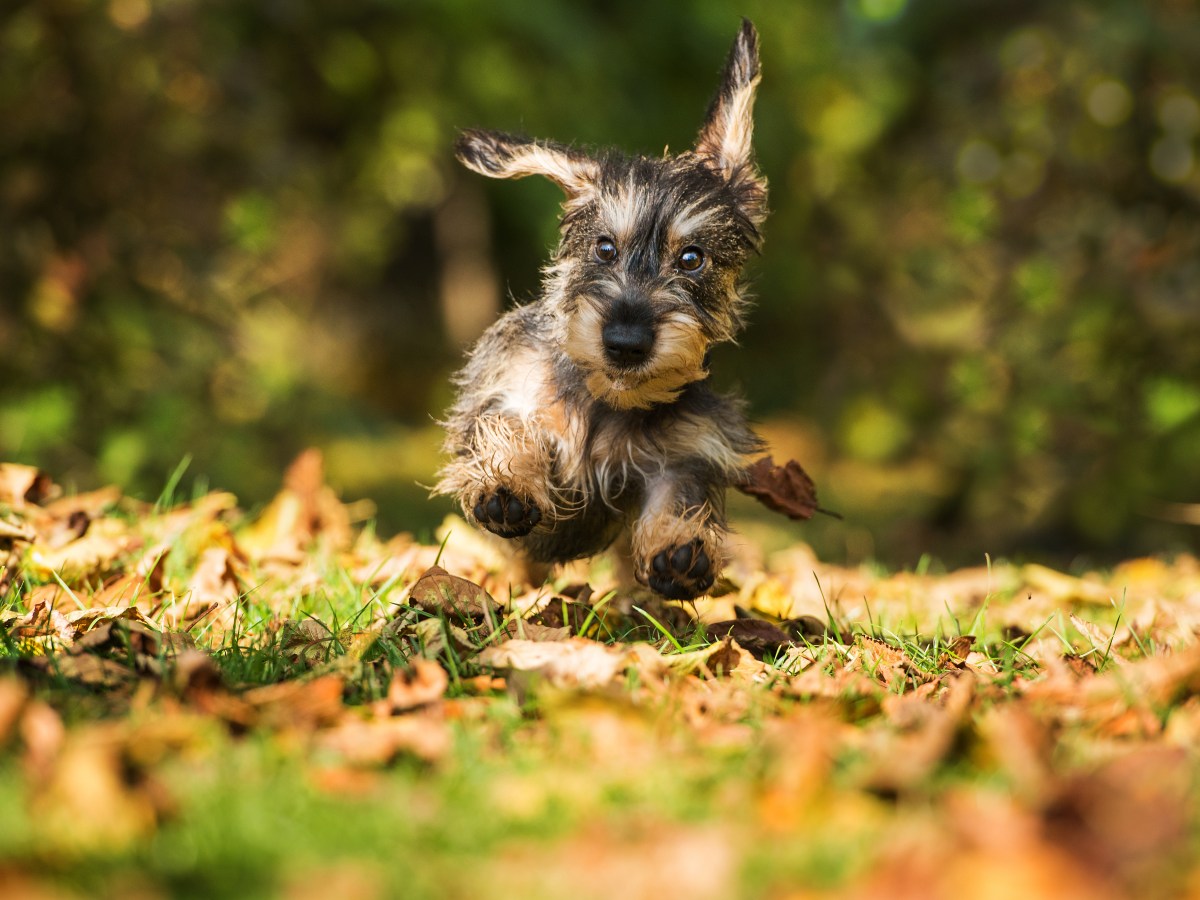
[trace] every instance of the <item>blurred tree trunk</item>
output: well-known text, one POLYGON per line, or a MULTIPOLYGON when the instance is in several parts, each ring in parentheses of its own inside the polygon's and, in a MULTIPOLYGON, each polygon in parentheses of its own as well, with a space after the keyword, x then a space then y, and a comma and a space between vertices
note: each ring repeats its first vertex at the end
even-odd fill
POLYGON ((439 303, 445 332, 452 341, 461 346, 472 343, 496 319, 500 309, 500 296, 497 273, 492 263, 491 232, 488 212, 482 191, 476 185, 461 179, 444 204, 434 214, 434 230, 440 266, 439 277, 439 303))

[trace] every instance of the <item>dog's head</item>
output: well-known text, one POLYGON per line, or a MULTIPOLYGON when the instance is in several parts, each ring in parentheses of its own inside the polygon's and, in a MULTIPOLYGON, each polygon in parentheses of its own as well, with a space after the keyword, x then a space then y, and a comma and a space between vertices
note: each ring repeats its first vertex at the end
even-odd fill
POLYGON ((646 408, 675 399, 683 387, 706 376, 705 361, 710 345, 732 339, 741 325, 745 301, 739 283, 742 265, 760 243, 759 228, 766 215, 766 184, 755 168, 751 144, 753 99, 760 76, 756 31, 746 20, 728 57, 721 83, 693 149, 663 158, 630 157, 614 152, 589 154, 561 144, 484 131, 465 131, 456 145, 457 156, 467 167, 491 177, 512 178, 543 174, 566 192, 561 240, 548 271, 546 297, 562 324, 565 352, 583 373, 593 396, 618 409, 646 408))

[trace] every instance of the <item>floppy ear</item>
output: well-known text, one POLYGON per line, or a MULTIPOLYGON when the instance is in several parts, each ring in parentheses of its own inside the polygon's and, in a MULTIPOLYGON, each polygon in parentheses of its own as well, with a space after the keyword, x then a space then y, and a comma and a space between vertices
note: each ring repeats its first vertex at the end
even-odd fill
POLYGON ((595 181, 598 173, 598 164, 591 157, 560 144, 518 137, 500 132, 470 129, 463 132, 456 141, 455 150, 457 159, 473 171, 494 178, 519 178, 531 175, 543 175, 558 184, 567 194, 570 201, 588 192, 595 181))
POLYGON ((753 24, 744 18, 742 27, 733 44, 726 62, 720 87, 710 104, 705 122, 697 139, 695 152, 706 165, 725 178, 734 189, 745 212, 756 223, 765 217, 766 183, 755 169, 752 146, 754 98, 761 75, 758 51, 758 36, 753 24))

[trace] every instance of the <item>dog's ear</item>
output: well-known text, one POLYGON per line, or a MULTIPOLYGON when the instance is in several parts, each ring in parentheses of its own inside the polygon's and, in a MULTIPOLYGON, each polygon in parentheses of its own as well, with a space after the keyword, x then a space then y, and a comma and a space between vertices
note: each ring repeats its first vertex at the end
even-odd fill
POLYGON ((695 152, 706 165, 723 176, 735 190, 744 211, 756 224, 765 216, 766 184, 755 168, 752 145, 754 98, 761 75, 757 32, 749 20, 743 19, 742 27, 733 44, 726 62, 720 87, 710 104, 704 124, 697 139, 695 152))
POLYGON ((531 175, 543 175, 560 186, 567 194, 569 199, 577 198, 591 191, 598 174, 598 165, 595 160, 583 153, 557 143, 527 139, 497 131, 465 130, 456 141, 455 152, 457 159, 473 171, 494 178, 519 178, 531 175))

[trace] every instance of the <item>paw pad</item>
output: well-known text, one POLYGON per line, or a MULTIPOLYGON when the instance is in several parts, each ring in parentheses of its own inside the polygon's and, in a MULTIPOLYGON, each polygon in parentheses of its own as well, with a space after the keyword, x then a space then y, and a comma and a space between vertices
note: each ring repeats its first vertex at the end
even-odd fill
POLYGON ((689 600, 706 592, 715 581, 712 563, 700 539, 695 539, 685 544, 664 549, 653 557, 647 579, 649 586, 658 593, 670 599, 689 600))
POLYGON ((521 537, 530 533, 541 520, 541 512, 532 501, 522 499, 506 488, 500 486, 493 493, 480 495, 472 510, 475 518, 482 527, 499 536, 507 538, 521 537))

